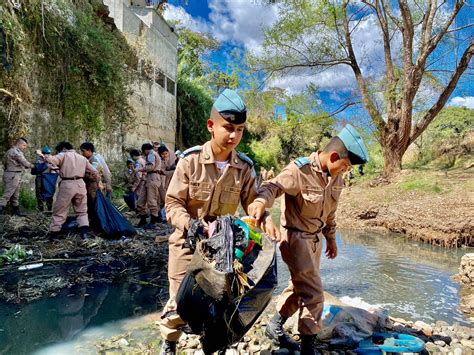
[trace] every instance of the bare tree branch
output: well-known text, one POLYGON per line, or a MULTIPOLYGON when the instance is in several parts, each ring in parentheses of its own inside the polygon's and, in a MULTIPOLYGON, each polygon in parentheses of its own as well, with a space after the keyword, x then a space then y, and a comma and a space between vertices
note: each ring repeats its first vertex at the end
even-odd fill
POLYGON ((467 25, 452 29, 451 29, 447 31, 446 32, 446 33, 450 33, 458 31, 469 28, 474 27, 474 23, 467 25))
POLYGON ((439 112, 444 106, 455 88, 461 76, 468 67, 469 62, 474 54, 474 40, 472 40, 470 44, 466 49, 458 65, 449 82, 440 95, 438 99, 434 105, 429 109, 421 120, 417 123, 412 132, 410 138, 410 143, 414 141, 426 128, 433 120, 439 112))

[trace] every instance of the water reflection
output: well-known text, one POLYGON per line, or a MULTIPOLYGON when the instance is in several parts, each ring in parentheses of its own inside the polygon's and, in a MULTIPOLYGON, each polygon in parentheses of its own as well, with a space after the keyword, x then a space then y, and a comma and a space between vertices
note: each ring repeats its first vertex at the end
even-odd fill
MULTIPOLYGON (((339 255, 335 260, 331 261, 323 257, 321 267, 321 272, 325 290, 339 297, 347 296, 360 299, 371 304, 377 304, 387 308, 392 316, 416 320, 420 319, 426 321, 444 320, 450 322, 456 321, 469 324, 459 309, 459 286, 451 280, 451 276, 456 273, 462 256, 467 250, 448 250, 429 246, 411 241, 399 235, 380 235, 364 232, 344 231, 342 238, 339 234, 337 238, 339 255)), ((280 265, 280 279, 279 292, 283 288, 288 277, 287 271, 284 265, 280 265)))

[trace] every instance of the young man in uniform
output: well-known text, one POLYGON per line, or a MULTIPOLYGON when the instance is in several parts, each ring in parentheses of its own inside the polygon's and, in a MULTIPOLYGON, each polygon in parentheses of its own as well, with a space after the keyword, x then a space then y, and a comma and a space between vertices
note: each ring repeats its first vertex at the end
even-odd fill
POLYGON ((297 350, 300 346, 283 331, 283 323, 296 312, 299 311, 298 329, 301 336, 301 354, 319 354, 316 348, 317 340, 316 335, 320 328, 319 323, 323 309, 323 290, 319 270, 322 247, 322 237, 326 238, 326 256, 330 259, 337 257, 335 212, 343 186, 342 174, 356 164, 363 164, 369 160, 368 153, 358 132, 349 124, 338 135, 332 138, 324 150, 313 153, 307 158, 299 158, 287 166, 277 177, 262 184, 257 198, 249 207, 249 215, 259 220, 264 215, 266 207, 270 208, 277 197, 284 195, 281 211, 281 235, 280 250, 283 259, 288 266, 291 277, 289 284, 278 300, 276 313, 266 328, 265 334, 276 344, 291 350, 297 350))
POLYGON ((66 220, 71 203, 74 210, 81 235, 83 239, 88 239, 89 222, 87 214, 87 198, 86 187, 84 181, 84 176, 88 173, 98 179, 98 172, 89 162, 84 156, 78 154, 70 143, 66 142, 62 142, 57 145, 56 150, 58 154, 53 156, 49 155, 45 155, 39 150, 36 152, 38 156, 43 157, 46 162, 53 164, 59 167, 60 182, 56 199, 53 205, 53 215, 50 229, 52 237, 56 237, 60 232, 62 226, 66 220))
POLYGON ((16 140, 15 145, 10 148, 5 155, 3 180, 4 182, 4 191, 3 195, 0 199, 0 214, 4 213, 5 208, 8 202, 10 202, 12 206, 14 214, 18 216, 24 216, 19 207, 19 200, 21 181, 22 174, 25 168, 30 170, 34 165, 26 160, 23 153, 26 150, 28 142, 25 138, 20 138, 16 140))
POLYGON ((147 174, 144 170, 146 165, 146 162, 139 150, 133 149, 130 153, 131 158, 134 162, 134 179, 132 189, 137 195, 136 209, 137 213, 140 217, 140 221, 136 227, 140 228, 145 226, 147 223, 147 209, 146 178, 147 174))
POLYGON ((163 222, 159 213, 161 200, 160 197, 160 188, 162 184, 162 166, 161 159, 158 153, 154 150, 152 145, 148 143, 142 144, 142 152, 145 157, 145 167, 141 169, 142 172, 146 172, 146 204, 150 212, 150 222, 146 224, 147 215, 146 214, 146 210, 139 210, 140 218, 140 225, 145 222, 144 228, 149 229, 155 228, 155 224, 163 222))
MULTIPOLYGON (((31 172, 35 177, 35 190, 38 210, 43 213, 44 209, 44 205, 46 202, 47 211, 50 212, 52 211, 53 200, 53 196, 52 196, 46 199, 43 198, 44 184, 45 179, 46 179, 44 174, 51 173, 57 173, 57 168, 55 165, 48 163, 41 157, 37 157, 34 167, 31 172)), ((50 155, 51 151, 48 146, 44 146, 41 151, 45 155, 50 155)), ((54 195, 55 188, 54 187, 53 195, 54 195)))
POLYGON ((176 167, 176 158, 172 152, 170 152, 166 146, 163 145, 158 148, 158 152, 162 160, 163 169, 162 182, 162 186, 160 190, 162 200, 162 204, 164 204, 166 193, 170 183, 172 177, 175 171, 176 167))
MULTIPOLYGON (((165 206, 168 219, 177 229, 169 238, 169 263, 168 267, 169 289, 169 299, 164 308, 160 326, 163 342, 161 354, 176 354, 176 343, 181 334, 181 327, 185 324, 176 312, 176 297, 179 286, 184 277, 192 256, 192 251, 184 246, 185 236, 193 220, 203 220, 210 223, 219 216, 235 213, 240 202, 245 210, 256 196, 256 176, 252 161, 245 155, 234 150, 242 138, 246 119, 246 108, 241 98, 235 91, 227 89, 222 92, 213 105, 207 124, 208 130, 211 134, 211 139, 202 146, 196 146, 185 151, 181 156, 167 192, 165 206)), ((270 218, 266 218, 265 230, 275 239, 277 233, 270 218)))

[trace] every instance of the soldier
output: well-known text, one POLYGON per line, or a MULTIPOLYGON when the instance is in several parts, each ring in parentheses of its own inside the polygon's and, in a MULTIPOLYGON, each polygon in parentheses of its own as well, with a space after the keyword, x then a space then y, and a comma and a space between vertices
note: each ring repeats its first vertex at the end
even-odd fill
POLYGON ((149 229, 155 228, 155 224, 163 222, 159 213, 160 203, 161 205, 160 192, 160 188, 162 185, 162 168, 161 159, 158 153, 154 150, 152 145, 148 143, 142 145, 142 151, 145 157, 146 165, 141 171, 146 173, 146 203, 151 215, 150 222, 146 225, 146 211, 141 210, 139 211, 140 217, 140 221, 139 225, 145 222, 144 228, 149 229))
POLYGON ((281 212, 281 238, 280 249, 282 257, 290 271, 291 281, 278 300, 276 313, 266 328, 265 333, 274 343, 294 351, 300 346, 283 331, 283 323, 299 309, 298 329, 301 335, 301 354, 317 354, 316 345, 316 334, 320 329, 319 323, 323 309, 323 290, 319 270, 323 235, 327 241, 326 256, 333 260, 337 255, 335 212, 343 186, 342 174, 354 164, 361 164, 368 161, 368 153, 360 135, 351 125, 347 125, 337 137, 333 137, 323 151, 314 152, 307 158, 299 158, 292 162, 274 179, 262 184, 257 198, 249 207, 249 214, 258 220, 264 215, 265 207, 271 207, 276 198, 284 194, 281 212))
POLYGON ((137 213, 140 217, 140 222, 136 225, 139 229, 147 224, 147 209, 146 178, 146 174, 145 170, 146 162, 138 150, 135 149, 130 152, 131 157, 134 162, 134 179, 132 189, 136 193, 137 197, 137 213))
MULTIPOLYGON (((208 130, 211 134, 211 139, 202 146, 196 146, 185 151, 181 156, 167 192, 165 206, 168 219, 176 228, 175 232, 169 237, 169 263, 168 267, 169 289, 169 299, 164 308, 160 326, 163 342, 161 354, 176 354, 176 342, 181 334, 181 327, 185 324, 176 313, 176 303, 175 299, 180 284, 185 275, 187 268, 192 256, 192 251, 184 246, 185 236, 193 220, 199 219, 210 223, 219 216, 227 214, 234 214, 240 202, 245 210, 256 196, 256 174, 251 160, 244 153, 238 153, 235 149, 242 137, 246 119, 246 108, 241 98, 232 90, 226 89, 219 96, 213 106, 207 124, 208 130)), ((275 238, 277 232, 272 223, 271 218, 266 218, 265 230, 275 238)))
POLYGON ((25 168, 31 169, 34 165, 26 160, 23 153, 26 150, 28 143, 25 138, 20 138, 16 140, 15 145, 8 150, 5 155, 3 180, 4 182, 4 192, 2 198, 0 198, 0 214, 3 213, 8 202, 10 202, 12 206, 14 214, 18 216, 24 216, 19 207, 19 198, 22 173, 25 168))
POLYGON ((39 150, 36 151, 37 155, 44 158, 46 162, 53 164, 59 167, 59 174, 61 178, 56 199, 53 205, 53 213, 52 222, 50 226, 51 236, 53 238, 58 236, 62 226, 66 220, 71 203, 75 212, 81 236, 84 239, 88 239, 89 222, 87 214, 87 194, 84 179, 85 174, 89 173, 93 176, 98 179, 98 172, 89 162, 86 158, 75 152, 72 145, 68 142, 62 142, 57 145, 56 150, 58 154, 53 156, 45 155, 39 150))
MULTIPOLYGON (((32 174, 36 175, 35 178, 35 190, 37 202, 38 210, 42 212, 44 211, 44 203, 46 203, 47 210, 49 213, 52 209, 54 190, 53 191, 52 196, 46 199, 43 198, 44 184, 44 180, 45 178, 43 174, 48 173, 57 173, 58 168, 54 165, 46 162, 42 157, 38 157, 32 170, 32 174)), ((44 155, 50 155, 51 151, 49 147, 45 145, 41 151, 44 155)))

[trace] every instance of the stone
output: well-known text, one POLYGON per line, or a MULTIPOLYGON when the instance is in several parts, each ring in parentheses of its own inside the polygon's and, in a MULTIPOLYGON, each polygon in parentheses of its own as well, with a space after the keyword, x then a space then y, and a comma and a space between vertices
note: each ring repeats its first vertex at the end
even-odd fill
POLYGON ((125 347, 129 346, 129 342, 126 339, 122 338, 118 340, 117 343, 120 347, 125 347))
POLYGON ((461 339, 460 343, 464 346, 474 350, 474 341, 466 339, 461 339))
POLYGON ((272 354, 271 350, 262 350, 260 353, 260 355, 272 355, 272 354))
POLYGON ((442 340, 437 340, 433 343, 436 345, 442 347, 446 346, 446 342, 442 340))
POLYGON ((251 341, 251 340, 250 336, 244 336, 243 341, 247 343, 251 341))
POLYGON ((242 353, 245 349, 247 346, 247 344, 243 342, 239 343, 238 343, 237 347, 237 351, 240 353, 242 353))
POLYGON ((436 326, 440 328, 449 326, 449 324, 445 321, 437 321, 436 324, 436 326))
POLYGON ((414 324, 414 328, 422 331, 426 336, 430 336, 433 334, 433 330, 432 326, 424 322, 420 321, 416 321, 414 324))
POLYGON ((260 351, 261 349, 262 348, 258 345, 251 345, 248 350, 249 350, 250 353, 256 353, 260 351))
POLYGON ((239 355, 238 351, 234 349, 227 349, 225 353, 225 355, 239 355))
POLYGON ((190 339, 187 343, 187 347, 190 348, 197 348, 200 343, 200 341, 198 339, 194 338, 195 339, 190 339))
POLYGON ((263 351, 270 350, 271 348, 271 344, 267 343, 266 344, 262 344, 261 346, 261 350, 263 351))
POLYGON ((451 341, 451 345, 458 344, 459 342, 460 341, 456 338, 453 338, 451 341))
POLYGON ((462 355, 463 353, 462 349, 458 347, 454 349, 453 354, 456 355, 462 355))

